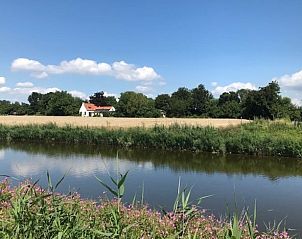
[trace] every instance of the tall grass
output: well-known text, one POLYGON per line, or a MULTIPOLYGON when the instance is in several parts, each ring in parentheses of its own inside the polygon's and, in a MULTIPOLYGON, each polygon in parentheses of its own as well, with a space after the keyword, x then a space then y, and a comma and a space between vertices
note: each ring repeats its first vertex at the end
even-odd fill
POLYGON ((223 129, 219 129, 210 127, 198 127, 174 125, 169 127, 160 126, 156 126, 152 128, 144 128, 140 127, 125 129, 118 129, 75 127, 70 126, 60 127, 53 124, 45 125, 11 126, 0 125, 0 141, 5 142, 34 142, 78 144, 113 145, 127 147, 152 148, 170 150, 178 150, 197 151, 217 153, 254 154, 255 155, 270 155, 277 156, 302 157, 302 132, 301 127, 284 122, 255 121, 255 122, 240 126, 223 129))
POLYGON ((41 238, 53 238, 57 239, 70 238, 118 238, 123 239, 130 238, 137 239, 141 238, 152 239, 168 238, 173 239, 211 239, 262 239, 290 239, 289 235, 284 231, 279 231, 271 229, 267 232, 259 233, 247 213, 242 217, 235 215, 228 221, 222 219, 218 220, 212 216, 208 216, 190 201, 190 190, 179 188, 173 211, 161 213, 141 204, 134 204, 128 205, 121 202, 123 194, 119 193, 125 182, 126 174, 120 176, 118 181, 111 180, 116 187, 107 186, 100 178, 100 183, 110 191, 117 198, 112 200, 102 199, 98 201, 83 200, 76 194, 62 195, 55 192, 56 187, 61 183, 64 177, 53 186, 48 174, 49 188, 45 189, 39 187, 36 183, 24 182, 16 187, 10 187, 8 180, 0 182, 0 237, 5 239, 26 238, 36 239, 41 238))

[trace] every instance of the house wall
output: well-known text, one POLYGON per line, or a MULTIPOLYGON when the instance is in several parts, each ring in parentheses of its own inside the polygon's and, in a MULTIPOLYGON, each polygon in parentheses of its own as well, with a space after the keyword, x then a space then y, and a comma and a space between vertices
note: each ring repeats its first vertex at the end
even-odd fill
POLYGON ((87 116, 86 115, 87 110, 86 109, 84 106, 83 102, 82 105, 79 111, 79 114, 83 117, 87 116))

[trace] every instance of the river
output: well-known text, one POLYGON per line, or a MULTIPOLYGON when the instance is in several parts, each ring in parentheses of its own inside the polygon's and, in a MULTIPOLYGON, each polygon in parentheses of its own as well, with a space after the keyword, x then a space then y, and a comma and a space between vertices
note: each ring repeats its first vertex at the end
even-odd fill
MULTIPOLYGON (((96 199, 105 195, 105 189, 96 181, 95 176, 109 182, 109 175, 116 175, 117 167, 121 173, 129 172, 126 183, 125 201, 131 202, 135 193, 137 200, 141 198, 142 191, 144 191, 144 200, 152 207, 170 209, 175 199, 179 180, 183 186, 192 187, 192 201, 202 196, 213 195, 203 201, 201 205, 207 211, 217 216, 224 215, 235 207, 240 211, 244 207, 249 207, 252 213, 256 199, 257 205, 257 219, 260 229, 264 229, 266 224, 283 220, 292 233, 301 235, 302 225, 302 161, 298 159, 286 158, 257 157, 236 155, 220 156, 209 154, 197 154, 186 152, 175 152, 155 150, 127 150, 102 146, 91 146, 22 144, 0 145, 0 174, 12 176, 20 180, 31 178, 35 180, 40 178, 40 185, 47 186, 46 173, 48 169, 54 182, 68 172, 67 176, 57 191, 65 193, 76 191, 80 193, 82 197, 96 199)), ((18 180, 12 179, 13 184, 18 180)))

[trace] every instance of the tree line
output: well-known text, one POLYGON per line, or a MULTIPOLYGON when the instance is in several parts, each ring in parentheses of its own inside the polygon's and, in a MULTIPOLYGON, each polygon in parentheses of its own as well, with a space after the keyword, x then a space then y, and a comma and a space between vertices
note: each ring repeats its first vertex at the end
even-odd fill
POLYGON ((78 115, 79 109, 81 105, 83 100, 77 97, 74 97, 70 94, 65 91, 59 91, 55 92, 52 92, 45 94, 34 92, 28 97, 28 103, 11 102, 3 100, 4 101, 0 101, 0 114, 3 115, 48 115, 61 116, 78 115))
MULTIPOLYGON (((143 94, 130 91, 122 92, 118 100, 113 96, 105 96, 104 92, 100 91, 95 93, 89 97, 89 102, 102 106, 111 105, 117 109, 112 116, 123 117, 159 117, 163 116, 172 117, 200 117, 223 118, 244 118, 248 119, 261 118, 271 119, 282 118, 288 118, 292 120, 301 120, 302 115, 302 111, 301 107, 294 105, 288 97, 281 97, 279 84, 273 81, 266 86, 255 90, 242 89, 237 91, 225 92, 216 98, 201 84, 195 88, 191 89, 182 87, 171 94, 160 94, 154 99, 150 98, 143 94)), ((66 91, 58 91, 45 94, 34 92, 28 97, 28 103, 10 102, 4 100, 0 101, 0 114, 29 115, 53 115, 57 116, 78 115, 80 106, 84 101, 78 97, 74 97, 66 91)))

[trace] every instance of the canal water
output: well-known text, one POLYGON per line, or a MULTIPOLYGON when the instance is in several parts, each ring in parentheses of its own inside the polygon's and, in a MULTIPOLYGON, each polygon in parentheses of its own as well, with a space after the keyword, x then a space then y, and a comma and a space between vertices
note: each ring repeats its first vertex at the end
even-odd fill
POLYGON ((179 180, 183 187, 192 188, 192 201, 203 196, 212 195, 203 201, 201 206, 218 217, 226 215, 227 211, 235 209, 240 212, 242 208, 249 207, 252 214, 256 200, 257 206, 257 221, 260 229, 265 229, 265 224, 283 221, 286 228, 290 229, 292 234, 301 234, 302 226, 302 160, 290 158, 241 156, 237 155, 220 156, 209 154, 197 154, 185 152, 175 152, 155 150, 127 150, 115 148, 88 146, 22 144, 0 145, 0 173, 14 177, 19 180, 13 179, 13 183, 30 178, 34 180, 40 179, 40 185, 47 186, 46 171, 50 171, 53 181, 59 180, 67 171, 68 175, 57 190, 61 192, 77 191, 85 198, 97 199, 104 196, 105 189, 97 182, 95 175, 109 183, 109 175, 116 176, 117 169, 122 173, 129 171, 126 183, 125 201, 131 202, 134 196, 139 199, 143 191, 145 201, 150 207, 170 209, 175 199, 179 180))

